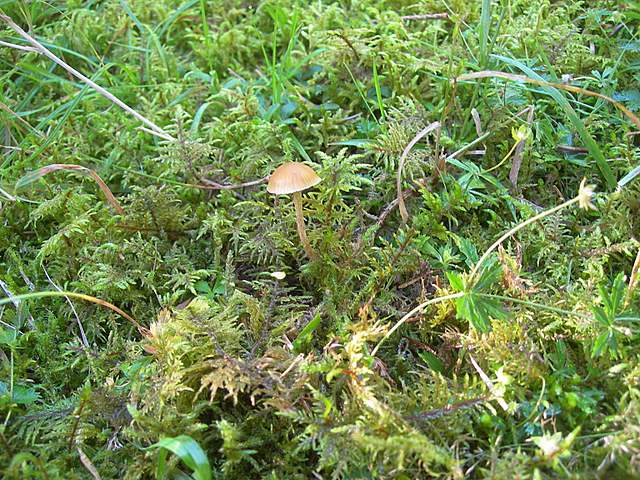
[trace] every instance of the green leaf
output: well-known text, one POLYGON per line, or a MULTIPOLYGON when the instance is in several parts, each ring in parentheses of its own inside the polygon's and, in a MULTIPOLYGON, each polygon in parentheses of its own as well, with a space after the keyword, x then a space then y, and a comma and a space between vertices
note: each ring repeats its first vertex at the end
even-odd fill
POLYGON ((465 290, 464 283, 462 276, 454 272, 446 272, 446 275, 448 279, 450 284, 455 291, 460 292, 464 291, 465 290))
POLYGON ((502 308, 500 302, 495 299, 483 297, 472 293, 468 293, 456 300, 457 314, 459 318, 467 320, 473 328, 485 333, 491 330, 491 318, 500 319, 504 319, 508 317, 502 308))
POLYGON ((317 313, 302 330, 295 339, 293 343, 295 351, 299 351, 303 346, 311 340, 312 334, 321 324, 321 317, 319 313, 317 313))
POLYGON ((474 291, 483 291, 488 289, 500 280, 502 273, 502 266, 497 262, 497 258, 495 256, 491 256, 485 263, 485 265, 481 272, 480 276, 473 287, 472 287, 474 291))
POLYGON ((615 94, 611 97, 615 100, 619 102, 625 103, 627 107, 630 110, 635 112, 640 111, 640 91, 636 90, 624 90, 624 91, 613 93, 615 94))
POLYGON ((604 305, 604 308, 597 306, 592 306, 592 311, 596 320, 604 325, 609 326, 614 324, 616 317, 620 312, 625 293, 626 287, 624 279, 624 275, 621 271, 616 277, 610 289, 606 289, 604 285, 599 285, 599 290, 602 301, 604 305))
POLYGON ((592 348, 592 357, 599 356, 608 350, 613 358, 618 355, 618 332, 615 328, 615 324, 618 316, 624 314, 624 309, 623 304, 626 287, 624 274, 621 271, 615 278, 611 287, 608 289, 603 285, 599 286, 600 296, 604 307, 596 305, 592 306, 591 310, 595 320, 598 324, 606 328, 597 337, 592 348))
POLYGON ((603 332, 597 337, 592 349, 592 359, 599 356, 606 351, 607 346, 609 338, 609 330, 603 332))
POLYGON ((432 370, 442 374, 444 373, 445 367, 444 363, 434 354, 428 351, 419 351, 418 355, 432 370))
POLYGON ((479 257, 477 250, 474 244, 467 238, 455 237, 455 241, 457 246, 462 253, 465 257, 465 262, 468 267, 472 267, 478 261, 479 257))
POLYGON ((13 330, 6 329, 2 329, 1 331, 0 329, 0 345, 14 346, 16 342, 16 332, 13 330))
POLYGON ((39 395, 33 387, 18 384, 13 386, 13 394, 11 397, 7 384, 0 381, 0 396, 6 396, 8 401, 21 405, 28 405, 33 403, 39 399, 39 395))
POLYGON ((209 294, 213 291, 212 290, 209 284, 204 280, 198 280, 194 285, 194 289, 195 289, 197 293, 204 294, 209 294))
POLYGON ((205 453, 199 444, 192 437, 185 435, 179 435, 181 436, 164 438, 147 448, 160 448, 156 472, 158 480, 166 478, 167 473, 166 458, 169 451, 173 453, 181 459, 184 464, 190 468, 193 472, 192 478, 196 480, 211 480, 212 476, 209 461, 205 453))
POLYGON ((592 311, 596 320, 603 325, 607 327, 611 325, 611 323, 605 312, 603 308, 598 306, 593 306, 592 311))

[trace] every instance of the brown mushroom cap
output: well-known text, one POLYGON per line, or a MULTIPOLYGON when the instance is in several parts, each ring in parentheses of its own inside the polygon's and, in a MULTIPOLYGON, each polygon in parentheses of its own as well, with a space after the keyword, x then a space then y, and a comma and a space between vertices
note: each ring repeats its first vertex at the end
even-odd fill
POLYGON ((303 163, 295 162, 290 162, 282 165, 277 168, 270 177, 267 188, 268 192, 274 194, 289 194, 305 190, 318 184, 322 179, 315 173, 313 169, 303 163))

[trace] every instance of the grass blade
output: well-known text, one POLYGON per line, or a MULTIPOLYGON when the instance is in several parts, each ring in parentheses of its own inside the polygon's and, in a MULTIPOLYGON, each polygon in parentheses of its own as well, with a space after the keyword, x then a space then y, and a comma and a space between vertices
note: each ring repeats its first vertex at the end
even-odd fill
POLYGON ((38 180, 48 174, 60 170, 64 170, 77 171, 94 179, 104 194, 109 204, 116 210, 118 214, 123 215, 125 212, 107 185, 95 171, 79 165, 71 164, 51 164, 34 171, 28 173, 19 179, 16 184, 15 188, 18 189, 30 184, 38 180))
POLYGON ((495 57, 523 71, 528 76, 518 75, 497 71, 484 71, 467 74, 458 77, 456 81, 493 77, 539 85, 545 93, 554 98, 567 115, 590 153, 595 159, 598 167, 609 188, 613 190, 616 186, 615 177, 602 152, 593 138, 587 130, 584 124, 567 99, 559 90, 563 90, 595 97, 608 101, 625 114, 636 126, 640 129, 640 119, 620 103, 604 95, 573 86, 548 82, 530 68, 516 60, 496 55, 495 57))
POLYGON ((380 111, 381 118, 384 122, 385 118, 385 112, 383 103, 381 90, 380 81, 377 69, 376 61, 374 59, 373 66, 373 78, 376 96, 378 107, 380 111))
POLYGON ((481 16, 479 26, 480 51, 479 58, 479 63, 481 68, 485 68, 488 57, 489 37, 489 33, 491 25, 491 0, 483 0, 482 5, 481 16))
POLYGON ((162 448, 159 456, 157 466, 157 479, 165 479, 167 472, 166 463, 167 450, 178 456, 193 472, 193 478, 196 480, 211 480, 211 468, 206 454, 198 443, 192 437, 185 435, 180 435, 176 437, 169 437, 165 438, 148 448, 162 448))
POLYGON ((46 48, 20 27, 9 17, 0 10, 0 20, 4 21, 8 26, 34 46, 41 54, 45 56, 88 85, 93 89, 149 127, 151 130, 168 136, 168 133, 151 121, 127 105, 108 91, 66 63, 46 48))
POLYGON ((99 305, 108 308, 132 323, 138 330, 142 334, 146 336, 150 334, 148 330, 139 323, 132 317, 118 307, 104 300, 88 295, 75 292, 63 291, 42 291, 16 295, 10 297, 0 298, 0 306, 25 300, 52 297, 64 297, 75 298, 99 305))

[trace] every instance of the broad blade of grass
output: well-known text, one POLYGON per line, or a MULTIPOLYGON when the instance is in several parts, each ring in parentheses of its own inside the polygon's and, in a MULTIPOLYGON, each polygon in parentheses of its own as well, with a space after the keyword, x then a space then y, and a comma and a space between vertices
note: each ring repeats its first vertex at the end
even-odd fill
POLYGON ((479 26, 480 49, 479 62, 481 68, 485 68, 488 57, 489 51, 488 53, 489 42, 488 42, 491 23, 491 0, 483 0, 482 5, 481 16, 479 26))
POLYGON ((193 472, 193 478, 196 480, 211 480, 211 468, 206 454, 199 444, 192 437, 185 435, 178 435, 180 436, 164 438, 149 448, 161 448, 158 460, 156 474, 156 478, 161 479, 167 478, 167 471, 166 462, 167 452, 170 451, 180 458, 193 472))
POLYGON ((377 69, 376 61, 374 59, 373 66, 373 78, 376 96, 378 107, 380 111, 381 118, 384 122, 385 118, 385 112, 383 103, 381 90, 380 81, 377 69))
POLYGON ((195 137, 202 119, 202 117, 206 110, 209 106, 211 102, 205 102, 199 107, 194 116, 191 124, 190 133, 192 137, 195 137))
POLYGON ((301 331, 296 338, 293 343, 294 349, 298 351, 307 343, 309 342, 314 331, 320 326, 321 322, 321 315, 316 314, 309 322, 301 331))

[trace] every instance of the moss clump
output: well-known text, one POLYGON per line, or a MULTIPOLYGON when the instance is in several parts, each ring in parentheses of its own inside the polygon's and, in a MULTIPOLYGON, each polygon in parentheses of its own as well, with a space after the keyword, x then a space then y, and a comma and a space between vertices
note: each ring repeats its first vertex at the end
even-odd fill
MULTIPOLYGON (((632 122, 606 100, 497 78, 452 83, 459 74, 492 69, 562 82, 610 96, 637 112, 638 8, 611 0, 419 1, 362 0, 355 2, 245 1, 115 1, 3 3, 0 8, 51 50, 166 131, 162 138, 139 129, 138 121, 37 53, 5 47, 0 50, 0 349, 0 467, 3 478, 90 478, 153 478, 163 467, 174 476, 193 473, 189 463, 157 446, 171 437, 203 450, 212 478, 631 478, 640 475, 638 363, 638 157, 632 122), (305 161, 324 179, 302 198, 307 234, 319 258, 306 259, 296 233, 295 213, 289 198, 269 196, 262 180, 287 161, 305 161), (597 188, 592 209, 567 208, 511 236, 471 275, 483 254, 503 232, 577 195, 584 177, 597 188), (116 213, 92 178, 62 169, 33 181, 39 168, 55 163, 79 164, 99 174, 125 211, 116 213), (397 212, 398 170, 403 152, 417 133, 433 122, 441 123, 407 154, 399 183, 410 215, 405 223, 397 212), (38 291, 72 291, 96 298, 38 297, 38 291), (104 301, 132 316, 144 327, 137 329, 104 301), (424 302, 429 304, 398 324, 405 314, 424 302), (528 134, 519 148, 512 132, 528 134)), ((0 27, 0 40, 18 45, 22 41, 10 27, 0 27)))

